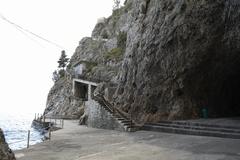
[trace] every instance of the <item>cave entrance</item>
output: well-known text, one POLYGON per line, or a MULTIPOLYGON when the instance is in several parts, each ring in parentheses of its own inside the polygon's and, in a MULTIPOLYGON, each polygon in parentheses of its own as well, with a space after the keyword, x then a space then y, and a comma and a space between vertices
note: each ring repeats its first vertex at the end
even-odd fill
POLYGON ((221 81, 220 79, 218 83, 217 81, 215 86, 219 88, 214 89, 209 93, 211 93, 209 96, 209 103, 208 101, 209 107, 209 116, 212 117, 240 117, 240 74, 234 74, 236 75, 232 75, 228 76, 221 81))
POLYGON ((196 106, 199 110, 199 116, 204 117, 203 109, 207 110, 207 117, 210 118, 238 117, 240 117, 240 56, 235 54, 236 55, 232 54, 215 54, 216 57, 212 57, 207 60, 203 62, 197 67, 189 74, 189 78, 186 84, 187 88, 188 95, 193 103, 192 104, 196 106))

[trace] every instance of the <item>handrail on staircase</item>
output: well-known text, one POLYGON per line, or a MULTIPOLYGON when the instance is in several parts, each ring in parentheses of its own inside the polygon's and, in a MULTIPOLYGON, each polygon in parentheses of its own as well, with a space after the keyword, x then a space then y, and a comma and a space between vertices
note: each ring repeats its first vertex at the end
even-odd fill
POLYGON ((127 120, 130 120, 130 125, 132 128, 132 118, 130 114, 130 117, 128 117, 121 112, 123 111, 121 111, 117 108, 113 106, 110 102, 105 99, 103 95, 99 94, 94 96, 99 100, 101 100, 104 104, 104 106, 108 108, 113 114, 117 114, 116 113, 118 114, 123 118, 127 120))
POLYGON ((106 103, 106 101, 104 101, 104 97, 99 95, 94 95, 94 99, 99 102, 99 100, 101 105, 101 101, 105 107, 111 112, 113 113, 114 112, 112 108, 111 109, 111 105, 110 108, 106 103))

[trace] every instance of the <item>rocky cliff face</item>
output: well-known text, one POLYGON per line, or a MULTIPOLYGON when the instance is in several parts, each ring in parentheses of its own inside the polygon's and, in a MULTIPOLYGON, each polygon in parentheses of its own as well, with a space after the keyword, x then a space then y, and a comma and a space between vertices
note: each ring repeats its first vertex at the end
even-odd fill
POLYGON ((119 24, 125 23, 120 21, 124 21, 120 17, 123 11, 119 9, 114 15, 108 18, 102 19, 102 21, 98 22, 92 34, 92 37, 86 37, 81 40, 72 57, 71 57, 69 65, 67 67, 65 76, 56 82, 50 91, 48 96, 46 108, 43 114, 50 116, 63 116, 66 118, 79 118, 83 113, 83 102, 72 94, 72 82, 73 78, 78 78, 75 72, 75 68, 80 64, 84 64, 85 68, 84 72, 80 75, 82 79, 87 79, 91 81, 99 82, 116 83, 117 79, 117 75, 121 66, 126 44, 126 38, 127 34, 123 31, 118 30, 120 29, 119 24))
POLYGON ((92 38, 84 38, 80 43, 71 59, 69 67, 69 73, 75 64, 81 61, 87 63, 89 67, 84 76, 88 78, 94 78, 102 81, 116 83, 118 86, 115 93, 114 104, 127 113, 131 114, 135 121, 140 122, 152 121, 156 122, 163 119, 179 119, 196 118, 201 116, 201 109, 208 109, 209 115, 213 117, 224 116, 231 116, 240 115, 238 102, 240 83, 240 76, 239 72, 240 64, 240 24, 238 21, 240 17, 240 2, 236 0, 222 0, 210 1, 188 0, 127 0, 125 6, 113 12, 112 16, 97 24, 92 34, 92 38))
POLYGON ((81 101, 76 97, 73 96, 71 91, 72 85, 71 81, 66 78, 61 78, 63 79, 58 80, 51 89, 48 95, 47 102, 46 106, 47 106, 44 112, 44 115, 49 116, 54 116, 58 117, 59 116, 65 118, 74 119, 79 118, 82 113, 84 112, 83 110, 82 101, 81 101))
POLYGON ((2 130, 0 128, 0 159, 3 160, 15 160, 15 157, 13 153, 9 147, 8 146, 8 145, 5 140, 2 130))
POLYGON ((182 119, 199 117, 201 108, 208 108, 210 116, 230 116, 239 114, 238 96, 240 58, 239 54, 240 44, 239 38, 240 24, 238 21, 240 14, 239 5, 239 1, 233 0, 202 1, 194 0, 189 1, 185 0, 148 0, 144 1, 132 0, 133 10, 128 16, 133 18, 134 24, 130 29, 128 33, 126 50, 120 75, 120 80, 117 93, 116 91, 117 100, 116 104, 128 112, 131 112, 137 121, 157 121, 163 119, 182 119))

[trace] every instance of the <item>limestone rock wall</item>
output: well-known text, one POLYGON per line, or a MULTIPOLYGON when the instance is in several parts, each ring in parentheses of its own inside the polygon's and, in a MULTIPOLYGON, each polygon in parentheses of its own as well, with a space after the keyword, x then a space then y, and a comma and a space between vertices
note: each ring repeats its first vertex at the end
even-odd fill
POLYGON ((8 145, 5 140, 4 135, 2 130, 0 128, 0 159, 3 160, 15 160, 15 158, 14 154, 8 146, 8 145))
MULTIPOLYGON (((113 12, 112 16, 103 20, 97 24, 92 33, 92 37, 88 37, 81 40, 77 48, 70 61, 67 71, 73 76, 72 72, 76 63, 86 63, 87 70, 84 74, 85 78, 92 79, 117 84, 117 88, 114 95, 111 99, 115 106, 128 113, 132 113, 132 117, 139 123, 143 123, 147 121, 156 122, 163 119, 184 119, 197 118, 201 117, 201 108, 207 108, 210 116, 214 117, 221 116, 229 116, 240 115, 238 102, 240 83, 240 76, 239 72, 240 64, 240 6, 239 1, 235 0, 221 0, 211 1, 189 0, 127 0, 125 6, 113 12)), ((60 111, 67 114, 72 114, 66 108, 70 109, 72 106, 68 98, 71 97, 71 84, 64 81, 56 83, 50 92, 47 104, 46 113, 56 113, 60 111)))
POLYGON ((54 84, 54 85, 51 89, 48 95, 47 101, 46 108, 44 112, 44 115, 49 116, 60 116, 64 118, 75 119, 79 118, 84 112, 84 109, 82 105, 82 101, 76 97, 72 95, 72 81, 67 79, 68 78, 62 78, 54 84))
POLYGON ((44 112, 45 115, 54 116, 62 115, 68 118, 78 118, 82 116, 84 112, 82 101, 73 95, 72 90, 73 90, 72 85, 73 78, 77 78, 74 72, 74 69, 76 65, 81 63, 85 65, 86 69, 81 76, 82 79, 86 79, 91 81, 102 82, 109 82, 116 83, 117 79, 117 75, 121 66, 124 53, 126 37, 125 33, 120 36, 116 36, 120 33, 118 25, 121 20, 121 24, 125 24, 120 16, 124 12, 120 10, 116 15, 108 18, 97 24, 93 32, 93 36, 83 38, 80 42, 72 56, 66 70, 66 76, 55 82, 48 95, 47 101, 46 108, 44 112))
POLYGON ((211 116, 224 116, 228 111, 229 114, 239 112, 239 105, 232 101, 237 101, 238 92, 233 88, 238 88, 240 60, 240 24, 238 20, 240 19, 239 1, 233 0, 218 0, 214 1, 184 0, 132 0, 132 9, 128 16, 131 17, 132 25, 127 34, 127 45, 122 67, 119 74, 119 82, 115 104, 127 112, 131 112, 136 120, 140 122, 151 121, 156 122, 162 119, 187 119, 200 117, 201 107, 207 107, 211 116), (233 95, 227 95, 228 93, 233 95))

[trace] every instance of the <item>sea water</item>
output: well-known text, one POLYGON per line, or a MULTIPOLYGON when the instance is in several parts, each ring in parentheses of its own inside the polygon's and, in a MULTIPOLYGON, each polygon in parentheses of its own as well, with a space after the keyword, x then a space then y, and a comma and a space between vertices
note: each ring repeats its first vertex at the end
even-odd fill
POLYGON ((31 127, 31 124, 34 117, 34 115, 28 114, 9 114, 0 113, 0 129, 1 127, 4 133, 5 137, 5 138, 7 142, 12 150, 17 150, 22 149, 27 147, 27 144, 28 130, 30 130, 30 145, 34 145, 34 144, 42 142, 44 138, 44 135, 39 131, 31 127))

